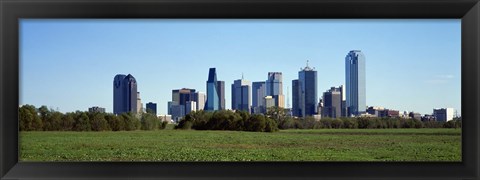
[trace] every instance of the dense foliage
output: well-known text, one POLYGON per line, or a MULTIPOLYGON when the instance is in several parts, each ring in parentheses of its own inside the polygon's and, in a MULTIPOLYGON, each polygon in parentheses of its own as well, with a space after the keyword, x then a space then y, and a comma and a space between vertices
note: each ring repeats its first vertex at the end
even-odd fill
POLYGON ((44 105, 37 109, 32 105, 25 105, 19 108, 19 121, 20 131, 119 131, 144 130, 148 130, 165 129, 167 122, 152 114, 148 113, 144 113, 140 115, 136 115, 131 113, 124 113, 119 115, 115 115, 110 113, 92 113, 79 111, 66 113, 64 114, 60 112, 49 109, 44 105))
POLYGON ((345 129, 372 129, 395 128, 461 128, 463 122, 459 118, 446 122, 431 121, 427 121, 423 122, 419 120, 410 118, 407 119, 403 118, 390 118, 386 117, 382 118, 374 117, 352 117, 330 118, 321 118, 320 120, 316 120, 312 117, 301 118, 297 118, 289 116, 284 109, 275 107, 268 109, 267 114, 268 117, 272 117, 278 125, 279 129, 345 129))
POLYGON ((235 112, 224 110, 212 112, 207 112, 202 110, 200 111, 192 112, 186 115, 179 123, 174 129, 185 129, 208 130, 221 130, 244 131, 267 132, 273 132, 278 131, 278 126, 276 122, 272 119, 266 116, 262 115, 251 115, 248 113, 243 111, 239 111, 235 112))

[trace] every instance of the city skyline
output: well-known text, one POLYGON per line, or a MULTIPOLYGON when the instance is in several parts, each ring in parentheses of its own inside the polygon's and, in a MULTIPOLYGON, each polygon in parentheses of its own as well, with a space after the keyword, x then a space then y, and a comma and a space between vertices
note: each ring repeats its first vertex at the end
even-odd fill
MULTIPOLYGON (((361 49, 367 58, 367 86, 366 105, 431 114, 433 108, 452 107, 460 112, 460 22, 452 20, 388 20, 338 20, 304 20, 300 21, 276 20, 269 21, 243 20, 222 21, 210 20, 183 20, 157 21, 171 34, 178 30, 178 34, 190 37, 178 37, 182 43, 177 43, 163 36, 161 42, 139 37, 138 30, 145 26, 156 30, 145 34, 166 34, 162 28, 155 27, 156 21, 102 21, 63 21, 21 20, 21 85, 20 104, 46 105, 54 108, 58 107, 61 112, 85 110, 93 106, 105 107, 107 112, 112 112, 111 78, 118 73, 132 74, 136 78, 143 102, 154 102, 158 104, 158 114, 167 114, 167 102, 171 100, 171 89, 191 88, 206 93, 205 84, 208 67, 216 67, 217 78, 230 85, 243 74, 250 82, 265 81, 268 72, 283 72, 283 88, 292 87, 291 82, 298 77, 298 68, 304 66, 307 59, 318 72, 317 96, 332 87, 345 85, 344 59, 347 52, 354 49, 361 49), (98 33, 105 35, 89 37, 79 32, 79 37, 68 36, 74 26, 73 33, 78 28, 98 33), (321 39, 332 34, 346 35, 352 33, 349 42, 333 39, 321 39), (85 69, 92 75, 92 79, 87 78, 89 83, 75 83, 63 80, 60 76, 82 82, 85 69), (131 46, 117 47, 112 44, 105 45, 108 39, 117 43, 126 42, 134 42, 131 46), (98 42, 93 38, 101 39, 98 51, 84 47, 90 43, 98 42), (176 54, 188 54, 174 59, 162 57, 173 49, 176 54), (36 82, 39 74, 47 76, 53 82, 36 82), (188 36, 185 27, 204 27, 188 36), (349 26, 361 26, 367 29, 346 31, 349 26), (414 31, 396 30, 405 24, 414 31), (132 38, 120 36, 124 31, 132 33, 132 38), (210 32, 207 27, 220 27, 221 30, 210 32), (376 37, 362 35, 370 30, 376 37), (112 68, 108 70, 102 63, 103 59, 112 68), (201 50, 194 51, 186 47, 197 47, 201 50), (298 37, 298 32, 309 34, 298 37), (338 34, 332 30, 340 27, 338 34), (198 44, 214 44, 205 47, 198 44), (120 52, 124 47, 129 52, 120 52), (49 42, 40 39, 51 38, 49 42), (265 27, 258 28, 259 22, 265 27), (227 43, 233 41, 240 45, 227 43), (127 26, 126 30, 117 29, 127 26), (86 41, 78 40, 82 36, 86 41), (103 82, 106 76, 109 82, 103 82), (382 87, 392 91, 383 91, 382 87), (85 91, 96 94, 84 94, 85 91), (112 34, 104 34, 112 30, 112 34), (436 37, 443 37, 441 41, 436 37), (156 47, 150 44, 161 45, 156 47), (259 45, 247 42, 255 42, 259 45)), ((231 93, 225 93, 226 107, 231 107, 231 93)), ((231 92, 231 88, 227 85, 224 92, 231 92)))

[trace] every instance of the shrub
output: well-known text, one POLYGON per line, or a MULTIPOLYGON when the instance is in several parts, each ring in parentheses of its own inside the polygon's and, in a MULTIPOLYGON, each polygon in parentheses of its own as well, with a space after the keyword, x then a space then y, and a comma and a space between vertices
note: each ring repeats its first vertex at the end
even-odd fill
POLYGON ((341 119, 334 119, 332 122, 331 127, 337 129, 343 128, 344 123, 343 122, 341 119))

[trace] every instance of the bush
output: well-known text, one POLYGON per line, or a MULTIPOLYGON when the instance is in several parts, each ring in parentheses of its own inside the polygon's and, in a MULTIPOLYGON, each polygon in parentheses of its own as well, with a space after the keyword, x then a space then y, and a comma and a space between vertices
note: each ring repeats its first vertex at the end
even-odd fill
POLYGON ((338 129, 343 128, 344 123, 343 122, 341 119, 334 119, 332 122, 332 123, 331 127, 335 129, 338 129))
POLYGON ((357 121, 350 118, 341 118, 343 122, 343 127, 346 128, 350 129, 354 129, 358 128, 358 126, 357 121))

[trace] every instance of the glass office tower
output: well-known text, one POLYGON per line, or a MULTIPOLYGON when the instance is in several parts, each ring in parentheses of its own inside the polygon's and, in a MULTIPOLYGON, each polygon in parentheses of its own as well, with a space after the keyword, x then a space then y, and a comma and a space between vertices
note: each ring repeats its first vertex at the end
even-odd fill
POLYGON ((268 78, 266 81, 266 96, 272 96, 275 102, 275 106, 284 108, 284 103, 283 86, 282 73, 280 72, 269 72, 268 74, 268 78))
POLYGON ((351 50, 347 55, 345 59, 346 75, 346 100, 347 116, 357 116, 366 112, 366 85, 365 72, 366 74, 365 67, 365 57, 363 53, 359 50, 351 50))
POLYGON ((113 100, 114 114, 120 114, 125 112, 129 112, 136 113, 137 111, 137 84, 136 80, 131 74, 125 75, 121 74, 117 74, 114 78, 113 85, 113 93, 114 95, 113 100))
POLYGON ((218 88, 217 90, 218 84, 216 74, 216 68, 210 68, 209 71, 208 79, 206 83, 207 95, 207 99, 205 107, 206 112, 207 111, 211 111, 220 110, 220 105, 221 107, 219 93, 218 88))
POLYGON ((242 78, 242 79, 237 80, 236 79, 232 85, 232 92, 231 96, 232 100, 232 110, 237 110, 250 112, 251 101, 250 98, 251 95, 250 82, 242 78))
POLYGON ((317 71, 309 67, 307 62, 307 66, 301 70, 298 74, 299 78, 298 80, 299 80, 298 84, 300 89, 300 96, 299 100, 300 104, 299 108, 301 109, 301 117, 312 116, 316 114, 317 114, 318 97, 317 92, 317 71))
POLYGON ((261 113, 265 113, 265 99, 264 101, 266 91, 265 86, 266 86, 264 81, 260 81, 262 82, 253 82, 252 85, 252 113, 257 114, 261 113))

